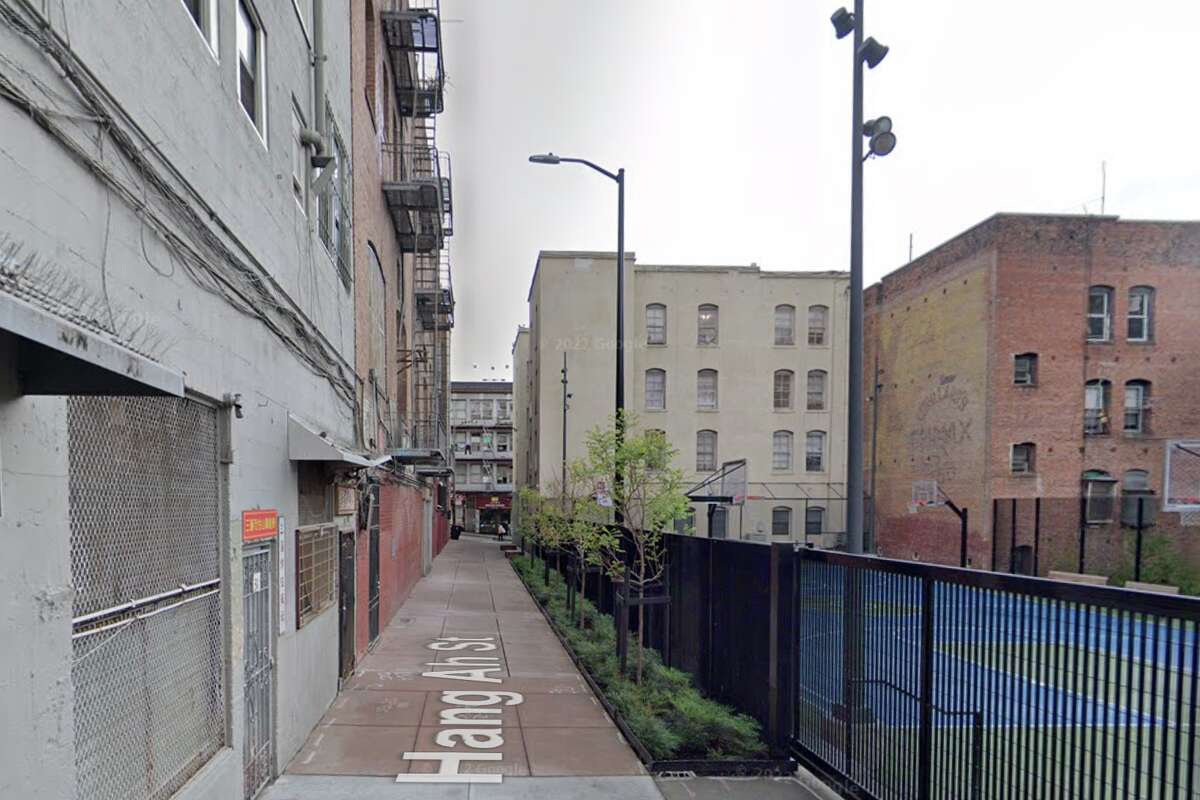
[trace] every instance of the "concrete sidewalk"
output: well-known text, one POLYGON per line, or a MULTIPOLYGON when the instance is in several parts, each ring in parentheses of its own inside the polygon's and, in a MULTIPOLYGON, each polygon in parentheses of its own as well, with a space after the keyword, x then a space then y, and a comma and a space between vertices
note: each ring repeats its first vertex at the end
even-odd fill
POLYGON ((336 800, 340 798, 513 798, 534 796, 660 800, 661 794, 577 671, 494 541, 466 537, 450 542, 348 682, 284 774, 263 795, 264 800, 336 800))

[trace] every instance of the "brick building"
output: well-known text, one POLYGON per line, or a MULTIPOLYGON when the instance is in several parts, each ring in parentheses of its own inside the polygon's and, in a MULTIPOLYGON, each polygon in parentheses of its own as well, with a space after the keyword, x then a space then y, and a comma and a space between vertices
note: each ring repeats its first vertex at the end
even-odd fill
POLYGON ((877 498, 876 550, 889 557, 958 563, 959 519, 945 507, 912 511, 914 481, 937 480, 942 492, 970 511, 968 558, 972 567, 1023 571, 1076 570, 1121 575, 1130 572, 1130 502, 1147 498, 1149 533, 1170 556, 1195 565, 1200 557, 1193 530, 1181 527, 1181 515, 1158 511, 1168 441, 1200 435, 1200 336, 1196 336, 1196 298, 1200 285, 1200 222, 1122 221, 1115 217, 1000 214, 988 219, 892 273, 866 291, 866 387, 876 386, 875 409, 868 405, 865 432, 867 483, 877 498), (873 411, 877 417, 877 454, 872 457, 873 411))
POLYGON ((513 397, 512 381, 456 381, 452 383, 451 418, 455 465, 456 519, 466 530, 483 533, 496 533, 499 523, 509 528, 513 494, 513 456, 514 452, 513 397))

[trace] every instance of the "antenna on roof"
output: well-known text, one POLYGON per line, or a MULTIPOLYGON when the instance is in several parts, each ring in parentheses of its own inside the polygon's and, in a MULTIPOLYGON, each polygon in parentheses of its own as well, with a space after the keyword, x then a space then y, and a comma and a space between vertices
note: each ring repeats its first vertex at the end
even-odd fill
POLYGON ((908 262, 911 262, 913 258, 913 235, 910 231, 909 237, 908 256, 908 262))
POLYGON ((1106 195, 1106 161, 1101 161, 1101 174, 1102 180, 1101 185, 1100 208, 1100 214, 1105 215, 1106 195))

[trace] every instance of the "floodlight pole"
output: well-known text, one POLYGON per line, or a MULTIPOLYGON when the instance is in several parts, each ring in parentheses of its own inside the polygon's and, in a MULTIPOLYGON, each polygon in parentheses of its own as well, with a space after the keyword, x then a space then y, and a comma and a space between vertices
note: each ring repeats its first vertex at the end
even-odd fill
POLYGON ((847 550, 851 553, 863 553, 863 312, 863 79, 864 61, 860 51, 863 42, 864 20, 864 0, 855 0, 852 56, 853 60, 853 85, 851 151, 852 173, 851 206, 849 370, 847 440, 847 550))

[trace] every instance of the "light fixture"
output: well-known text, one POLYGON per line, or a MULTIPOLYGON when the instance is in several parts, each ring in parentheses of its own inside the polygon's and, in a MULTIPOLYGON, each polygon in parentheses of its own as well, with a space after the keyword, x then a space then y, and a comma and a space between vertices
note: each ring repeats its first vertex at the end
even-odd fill
POLYGON ((548 153, 546 154, 537 154, 529 156, 529 160, 531 163, 555 165, 560 163, 560 157, 552 153, 548 153))
POLYGON ((870 154, 881 157, 888 155, 894 148, 896 144, 896 138, 894 134, 889 131, 873 135, 869 142, 870 154))
POLYGON ((882 61, 887 54, 889 49, 887 46, 881 44, 872 37, 868 37, 862 44, 859 50, 859 55, 869 68, 874 68, 882 61))
POLYGON ((892 122, 890 117, 882 116, 875 119, 867 121, 864 125, 863 135, 868 137, 892 131, 892 122))
POLYGON ((841 7, 831 15, 831 21, 834 27, 837 38, 840 39, 850 34, 854 28, 854 15, 844 7, 841 7))

